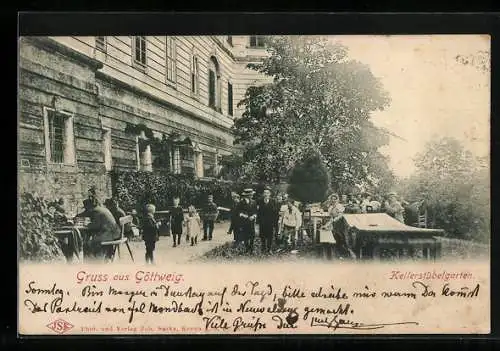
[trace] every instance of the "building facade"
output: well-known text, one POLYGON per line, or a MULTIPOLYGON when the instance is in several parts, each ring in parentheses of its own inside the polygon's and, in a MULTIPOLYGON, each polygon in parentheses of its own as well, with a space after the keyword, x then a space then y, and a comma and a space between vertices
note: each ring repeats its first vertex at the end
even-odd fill
POLYGON ((259 37, 239 36, 109 36, 105 37, 24 37, 20 39, 19 74, 19 143, 18 147, 20 191, 27 190, 36 192, 47 198, 65 198, 72 208, 82 201, 90 185, 95 185, 103 196, 111 196, 110 170, 136 170, 151 171, 165 168, 174 173, 191 173, 198 177, 216 177, 219 170, 220 157, 233 152, 233 137, 230 129, 235 119, 241 116, 243 110, 237 106, 249 86, 263 84, 270 79, 246 67, 248 63, 261 61, 267 53, 259 37), (162 151, 151 147, 153 140, 168 139, 171 147, 162 151))

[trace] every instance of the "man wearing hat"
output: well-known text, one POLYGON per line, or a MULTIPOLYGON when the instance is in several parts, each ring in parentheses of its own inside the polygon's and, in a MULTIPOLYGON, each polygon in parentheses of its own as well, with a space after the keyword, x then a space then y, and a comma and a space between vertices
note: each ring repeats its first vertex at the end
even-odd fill
POLYGON ((270 253, 272 248, 272 244, 274 235, 277 230, 277 226, 279 213, 279 209, 277 204, 271 197, 271 190, 267 185, 263 191, 263 197, 258 202, 258 209, 257 216, 259 227, 259 235, 261 240, 262 250, 263 253, 270 253))
POLYGON ((237 206, 236 212, 239 218, 240 236, 240 240, 244 242, 248 253, 252 252, 253 248, 253 242, 255 234, 255 220, 257 216, 257 206, 254 200, 252 200, 253 193, 254 193, 252 189, 246 189, 241 193, 242 199, 237 206))

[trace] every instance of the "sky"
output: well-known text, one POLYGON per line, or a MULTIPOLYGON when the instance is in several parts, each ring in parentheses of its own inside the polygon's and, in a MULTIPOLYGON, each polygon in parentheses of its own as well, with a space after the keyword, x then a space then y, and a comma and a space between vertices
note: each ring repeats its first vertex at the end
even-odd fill
POLYGON ((348 47, 349 57, 369 65, 374 75, 379 78, 391 97, 391 105, 383 111, 375 111, 372 116, 374 124, 389 130, 406 141, 391 136, 389 145, 381 148, 381 152, 389 156, 390 166, 398 177, 408 177, 414 170, 413 157, 424 149, 426 143, 434 137, 453 137, 462 141, 464 146, 478 156, 489 156, 490 120, 490 75, 475 68, 457 63, 455 58, 458 54, 465 55, 474 54, 481 50, 489 51, 491 39, 487 36, 473 35, 440 35, 406 36, 335 36, 330 39, 348 47))

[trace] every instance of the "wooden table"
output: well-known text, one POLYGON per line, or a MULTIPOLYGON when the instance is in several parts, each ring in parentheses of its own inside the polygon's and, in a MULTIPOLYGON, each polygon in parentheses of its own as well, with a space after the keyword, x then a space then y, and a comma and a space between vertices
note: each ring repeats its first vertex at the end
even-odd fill
POLYGON ((357 259, 371 259, 375 260, 390 259, 410 259, 419 258, 420 255, 415 255, 416 252, 421 252, 423 260, 435 260, 440 258, 440 244, 437 237, 444 235, 444 231, 440 229, 431 229, 419 228, 408 226, 383 213, 379 214, 375 213, 369 213, 367 214, 346 214, 342 216, 342 220, 338 224, 336 230, 341 233, 347 247, 353 251, 357 259))
MULTIPOLYGON (((82 225, 69 225, 65 226, 62 226, 53 232, 59 238, 59 242, 67 238, 67 246, 69 250, 66 250, 65 254, 66 258, 71 263, 74 256, 75 256, 80 260, 78 261, 83 261, 84 252, 83 251, 84 243, 88 238, 87 226, 82 225)), ((65 251, 63 248, 63 252, 65 251)))

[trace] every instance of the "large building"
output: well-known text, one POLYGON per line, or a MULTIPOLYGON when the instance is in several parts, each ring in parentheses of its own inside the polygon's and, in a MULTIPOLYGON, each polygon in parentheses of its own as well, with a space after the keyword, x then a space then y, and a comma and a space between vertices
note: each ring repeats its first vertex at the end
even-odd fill
POLYGON ((20 39, 19 75, 19 182, 21 191, 29 190, 51 199, 62 197, 73 207, 80 203, 90 185, 95 185, 102 194, 111 196, 111 184, 108 172, 114 169, 152 171, 159 164, 175 173, 191 173, 198 177, 215 177, 218 171, 220 157, 233 151, 233 138, 230 129, 235 118, 240 117, 243 109, 236 107, 249 86, 262 84, 270 79, 246 67, 249 62, 260 62, 266 53, 260 37, 252 36, 109 36, 105 37, 24 37, 20 39), (172 147, 162 156, 150 148, 152 139, 170 138, 172 147))

